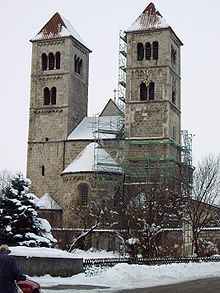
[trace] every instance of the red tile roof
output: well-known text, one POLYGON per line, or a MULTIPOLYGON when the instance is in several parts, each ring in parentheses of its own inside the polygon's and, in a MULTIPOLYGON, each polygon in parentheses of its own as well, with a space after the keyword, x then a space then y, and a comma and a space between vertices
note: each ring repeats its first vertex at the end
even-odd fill
POLYGON ((169 27, 169 26, 164 18, 156 8, 154 4, 151 2, 145 9, 141 14, 135 21, 128 29, 127 31, 145 30, 159 28, 164 28, 169 27))
POLYGON ((151 2, 145 9, 143 12, 145 14, 151 15, 153 14, 157 14, 157 15, 162 17, 162 16, 158 10, 156 10, 155 5, 151 2))
POLYGON ((74 28, 70 23, 70 22, 63 17, 57 12, 52 17, 44 26, 40 31, 31 41, 34 41, 47 39, 51 39, 63 37, 67 37, 71 36, 82 44, 87 48, 89 48, 87 46, 80 36, 74 28))
POLYGON ((50 38, 55 38, 60 36, 61 31, 62 27, 66 27, 66 26, 59 13, 57 11, 52 17, 45 25, 41 30, 39 33, 42 33, 45 38, 49 37, 50 38))

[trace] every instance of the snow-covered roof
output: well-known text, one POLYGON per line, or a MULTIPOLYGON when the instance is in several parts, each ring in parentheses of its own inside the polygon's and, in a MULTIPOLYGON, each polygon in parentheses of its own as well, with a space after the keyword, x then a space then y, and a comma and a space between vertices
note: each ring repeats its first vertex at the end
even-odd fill
POLYGON ((68 20, 67 20, 57 12, 52 17, 40 31, 35 37, 30 40, 33 41, 47 39, 51 39, 63 37, 67 37, 71 36, 81 43, 82 44, 87 48, 89 48, 88 47, 80 36, 75 29, 68 20))
POLYGON ((40 209, 61 210, 62 210, 62 207, 47 193, 43 195, 39 200, 37 204, 40 209))
POLYGON ((89 172, 94 172, 97 167, 98 169, 97 171, 101 172, 122 173, 122 170, 117 163, 104 149, 100 148, 99 147, 97 143, 92 142, 85 147, 76 158, 72 161, 70 165, 66 167, 62 174, 72 173, 89 172), (97 160, 97 156, 98 158, 98 163, 97 160), (96 164, 95 166, 95 162, 96 160, 96 164))
POLYGON ((111 139, 116 138, 116 136, 122 128, 123 124, 123 122, 121 116, 101 116, 99 117, 85 117, 80 123, 72 132, 68 137, 68 140, 93 140, 93 139, 98 137, 101 139, 111 139))
POLYGON ((165 28, 170 27, 167 23, 165 19, 155 7, 156 6, 152 3, 151 2, 141 14, 126 31, 128 32, 131 31, 147 30, 152 29, 165 28))

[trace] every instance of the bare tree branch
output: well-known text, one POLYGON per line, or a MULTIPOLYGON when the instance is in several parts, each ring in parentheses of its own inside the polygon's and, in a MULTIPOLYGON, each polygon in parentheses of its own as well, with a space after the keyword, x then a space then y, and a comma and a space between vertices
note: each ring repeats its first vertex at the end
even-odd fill
POLYGON ((192 239, 195 251, 198 255, 200 253, 199 248, 199 236, 204 227, 216 225, 219 221, 220 209, 217 205, 217 201, 220 195, 220 156, 215 157, 210 155, 199 162, 197 167, 193 175, 193 186, 191 194, 188 194, 187 211, 188 216, 192 227, 192 239))

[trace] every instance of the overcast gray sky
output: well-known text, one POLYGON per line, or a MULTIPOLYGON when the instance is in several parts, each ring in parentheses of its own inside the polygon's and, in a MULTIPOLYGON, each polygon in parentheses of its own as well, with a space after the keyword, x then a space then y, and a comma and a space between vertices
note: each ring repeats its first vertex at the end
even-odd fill
MULTIPOLYGON (((1 142, 0 147, 0 170, 6 169, 14 172, 21 171, 25 174, 26 168, 26 156, 28 132, 28 120, 30 81, 31 47, 30 39, 35 36, 56 11, 68 19, 92 51, 90 56, 89 101, 89 115, 100 112, 110 97, 113 97, 113 89, 117 87, 118 67, 118 42, 119 30, 128 28, 150 2, 146 0, 36 0, 6 0, 1 6, 1 24, 0 28, 1 44, 0 72, 1 90, 0 123, 1 142)), ((182 129, 188 129, 190 133, 196 134, 193 140, 193 163, 211 153, 217 155, 220 151, 220 117, 219 113, 220 99, 219 89, 220 83, 220 0, 155 0, 153 2, 184 44, 182 48, 182 129)))

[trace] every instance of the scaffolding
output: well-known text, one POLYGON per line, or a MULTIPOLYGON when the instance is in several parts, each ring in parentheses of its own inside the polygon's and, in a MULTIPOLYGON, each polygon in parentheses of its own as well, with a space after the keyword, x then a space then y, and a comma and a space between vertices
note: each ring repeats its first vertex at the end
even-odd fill
POLYGON ((122 138, 123 134, 124 119, 120 116, 94 116, 93 131, 95 145, 94 150, 94 179, 95 187, 94 185, 95 194, 96 198, 102 201, 110 199, 114 194, 122 185, 123 171, 122 166, 122 146, 123 142, 122 138))
POLYGON ((123 31, 119 31, 119 47, 118 70, 118 86, 116 103, 120 111, 120 115, 116 116, 98 116, 94 117, 93 132, 95 144, 94 153, 94 166, 95 188, 95 194, 99 199, 104 200, 112 196, 116 188, 117 192, 123 185, 123 147, 124 125, 125 96, 126 92, 126 58, 127 54, 126 33, 123 31))
POLYGON ((144 179, 145 177, 146 181, 157 173, 158 179, 163 179, 170 178, 179 180, 182 176, 183 168, 188 174, 192 174, 193 169, 192 162, 192 136, 186 129, 181 132, 181 142, 180 144, 171 138, 138 140, 132 140, 128 141, 129 147, 129 154, 127 157, 126 177, 133 182, 137 178, 144 179))
POLYGON ((178 179, 182 166, 192 168, 192 136, 185 129, 181 133, 181 142, 180 144, 170 138, 152 139, 130 139, 125 137, 124 132, 124 117, 126 89, 126 68, 127 44, 126 33, 120 30, 119 37, 118 81, 117 100, 115 99, 118 106, 121 111, 119 116, 98 116, 94 117, 93 130, 95 144, 94 155, 95 192, 98 198, 105 199, 115 192, 111 189, 115 186, 119 186, 122 191, 124 184, 134 183, 138 181, 148 182, 156 175, 158 179, 173 178, 178 179))
POLYGON ((181 133, 181 145, 182 149, 181 154, 181 160, 182 164, 189 166, 192 166, 192 141, 193 135, 188 133, 188 130, 182 130, 181 133))
POLYGON ((119 36, 119 48, 118 73, 118 98, 117 103, 120 110, 124 113, 125 108, 125 104, 126 86, 126 67, 127 47, 127 41, 126 34, 124 31, 120 31, 119 36))
POLYGON ((188 130, 182 130, 181 133, 181 154, 182 174, 182 180, 184 181, 186 189, 189 194, 192 192, 193 174, 194 168, 192 164, 192 143, 193 135, 188 133, 188 130))
POLYGON ((152 139, 132 140, 128 140, 128 146, 129 150, 128 152, 125 178, 127 183, 131 183, 137 181, 144 182, 148 182, 152 180, 164 180, 168 178, 177 179, 178 175, 180 171, 181 159, 180 152, 181 148, 180 144, 169 138, 163 138, 159 139, 152 139))
MULTIPOLYGON (((123 117, 120 121, 120 117, 110 117, 116 119, 115 121, 104 121, 102 117, 97 117, 97 130, 94 132, 96 137, 97 146, 95 149, 95 179, 100 193, 100 184, 104 183, 102 192, 106 195, 108 193, 105 189, 107 181, 112 183, 110 185, 120 186, 120 189, 123 190, 123 186, 128 184, 143 183, 148 183, 157 180, 174 180, 177 182, 182 179, 181 175, 187 176, 186 180, 191 180, 189 176, 191 176, 193 168, 192 165, 192 136, 185 130, 181 132, 182 138, 181 144, 179 144, 172 139, 168 138, 160 139, 133 140, 127 139, 123 136, 123 117), (102 158, 101 153, 103 150, 107 150, 109 157, 113 157, 115 162, 110 164, 107 157, 102 158), (107 179, 102 176, 103 172, 110 175, 107 179), (112 167, 117 168, 118 172, 112 172, 112 167), (116 173, 124 176, 114 176, 116 173)), ((111 188, 108 192, 112 193, 111 188)))

